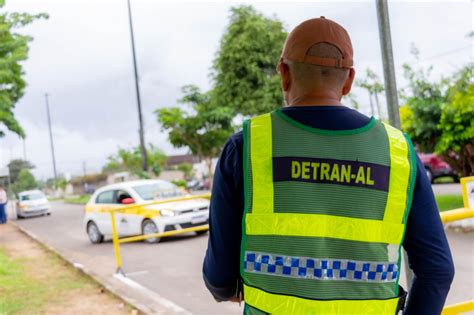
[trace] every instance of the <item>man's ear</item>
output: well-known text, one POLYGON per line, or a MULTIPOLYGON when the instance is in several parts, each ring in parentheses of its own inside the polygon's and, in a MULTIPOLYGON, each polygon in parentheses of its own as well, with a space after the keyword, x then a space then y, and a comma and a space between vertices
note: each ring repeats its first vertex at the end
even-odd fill
POLYGON ((291 83, 291 77, 289 67, 286 63, 285 64, 282 58, 281 58, 279 63, 277 67, 280 75, 281 83, 282 90, 285 92, 289 90, 291 83))
POLYGON ((355 76, 355 70, 354 68, 350 68, 349 71, 348 76, 346 80, 342 89, 342 95, 348 95, 351 90, 352 86, 355 76))

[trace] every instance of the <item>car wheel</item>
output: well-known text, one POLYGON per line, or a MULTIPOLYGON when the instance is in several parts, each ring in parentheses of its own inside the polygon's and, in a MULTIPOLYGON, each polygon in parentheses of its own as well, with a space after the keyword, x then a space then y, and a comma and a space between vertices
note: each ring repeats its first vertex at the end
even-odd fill
MULTIPOLYGON (((145 235, 154 234, 158 233, 158 229, 156 225, 153 221, 154 220, 147 219, 143 221, 142 226, 142 234, 145 235)), ((161 240, 160 239, 159 237, 152 237, 154 238, 150 238, 144 239, 144 242, 149 243, 157 243, 161 240)))
POLYGON ((96 224, 92 221, 90 221, 87 225, 87 233, 91 242, 91 243, 95 244, 102 243, 104 239, 104 235, 100 233, 100 231, 96 224))
POLYGON ((431 184, 433 181, 433 175, 430 169, 426 168, 425 170, 427 177, 431 184))

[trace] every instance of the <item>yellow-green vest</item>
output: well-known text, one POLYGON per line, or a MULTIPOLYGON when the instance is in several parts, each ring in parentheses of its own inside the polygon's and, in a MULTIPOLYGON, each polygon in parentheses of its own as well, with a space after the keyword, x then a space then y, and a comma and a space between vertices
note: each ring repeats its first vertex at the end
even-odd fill
POLYGON ((311 128, 293 120, 280 110, 244 121, 244 182, 245 200, 241 252, 241 268, 246 314, 275 314, 279 315, 302 314, 395 314, 403 306, 406 293, 398 284, 401 265, 401 249, 416 176, 416 156, 411 142, 401 131, 372 118, 368 124, 358 129, 334 131, 311 128))

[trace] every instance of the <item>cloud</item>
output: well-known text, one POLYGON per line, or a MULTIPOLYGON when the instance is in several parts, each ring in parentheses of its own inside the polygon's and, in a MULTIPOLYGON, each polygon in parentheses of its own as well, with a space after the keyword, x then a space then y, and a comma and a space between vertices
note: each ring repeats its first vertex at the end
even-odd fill
MULTIPOLYGON (((107 158, 120 145, 129 147, 138 143, 138 123, 126 2, 106 0, 88 1, 45 1, 18 0, 7 2, 6 9, 11 11, 48 12, 51 19, 34 23, 21 31, 33 36, 29 60, 24 63, 28 85, 25 95, 17 105, 15 112, 27 133, 27 155, 38 168, 34 171, 40 176, 52 176, 52 171, 43 94, 49 92, 57 154, 58 168, 61 172, 82 173, 82 161, 86 160, 89 169, 98 170, 107 158)), ((180 87, 193 82, 205 90, 210 87, 209 71, 230 14, 229 9, 236 2, 172 2, 140 1, 132 0, 132 6, 141 92, 147 142, 152 142, 170 154, 184 151, 174 149, 167 141, 167 135, 160 131, 153 112, 156 108, 173 106, 180 97, 180 87)), ((398 86, 406 85, 401 72, 401 64, 406 61, 415 62, 408 52, 413 41, 420 49, 423 65, 434 64, 434 78, 451 73, 470 60, 472 51, 465 50, 432 59, 425 59, 472 43, 465 36, 471 29, 471 4, 467 1, 444 3, 407 3, 391 2, 389 6, 398 86)), ((305 19, 322 15, 340 22, 350 33, 354 46, 356 70, 361 75, 369 65, 383 78, 375 6, 373 2, 311 2, 272 3, 266 1, 254 3, 255 7, 267 16, 277 15, 289 30, 305 19)), ((22 143, 16 136, 10 135, 0 140, 1 162, 6 163, 11 155, 17 157, 22 156, 22 143)), ((356 96, 363 105, 362 112, 369 113, 367 92, 355 89, 356 96)))

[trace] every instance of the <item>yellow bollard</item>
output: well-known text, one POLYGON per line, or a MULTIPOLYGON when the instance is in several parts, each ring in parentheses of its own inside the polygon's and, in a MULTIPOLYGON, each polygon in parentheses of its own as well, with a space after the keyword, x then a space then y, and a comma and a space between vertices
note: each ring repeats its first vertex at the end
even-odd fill
POLYGON ((470 300, 472 301, 468 301, 448 306, 445 307, 442 312, 442 315, 449 315, 460 314, 474 310, 474 300, 470 300))
POLYGON ((121 258, 120 253, 119 239, 118 236, 115 221, 115 215, 114 210, 110 211, 111 217, 112 233, 114 250, 115 254, 117 267, 117 271, 115 272, 123 274, 121 258))
POLYGON ((465 219, 474 217, 474 209, 462 208, 458 209, 457 209, 445 211, 440 213, 441 219, 443 223, 446 223, 465 219))

